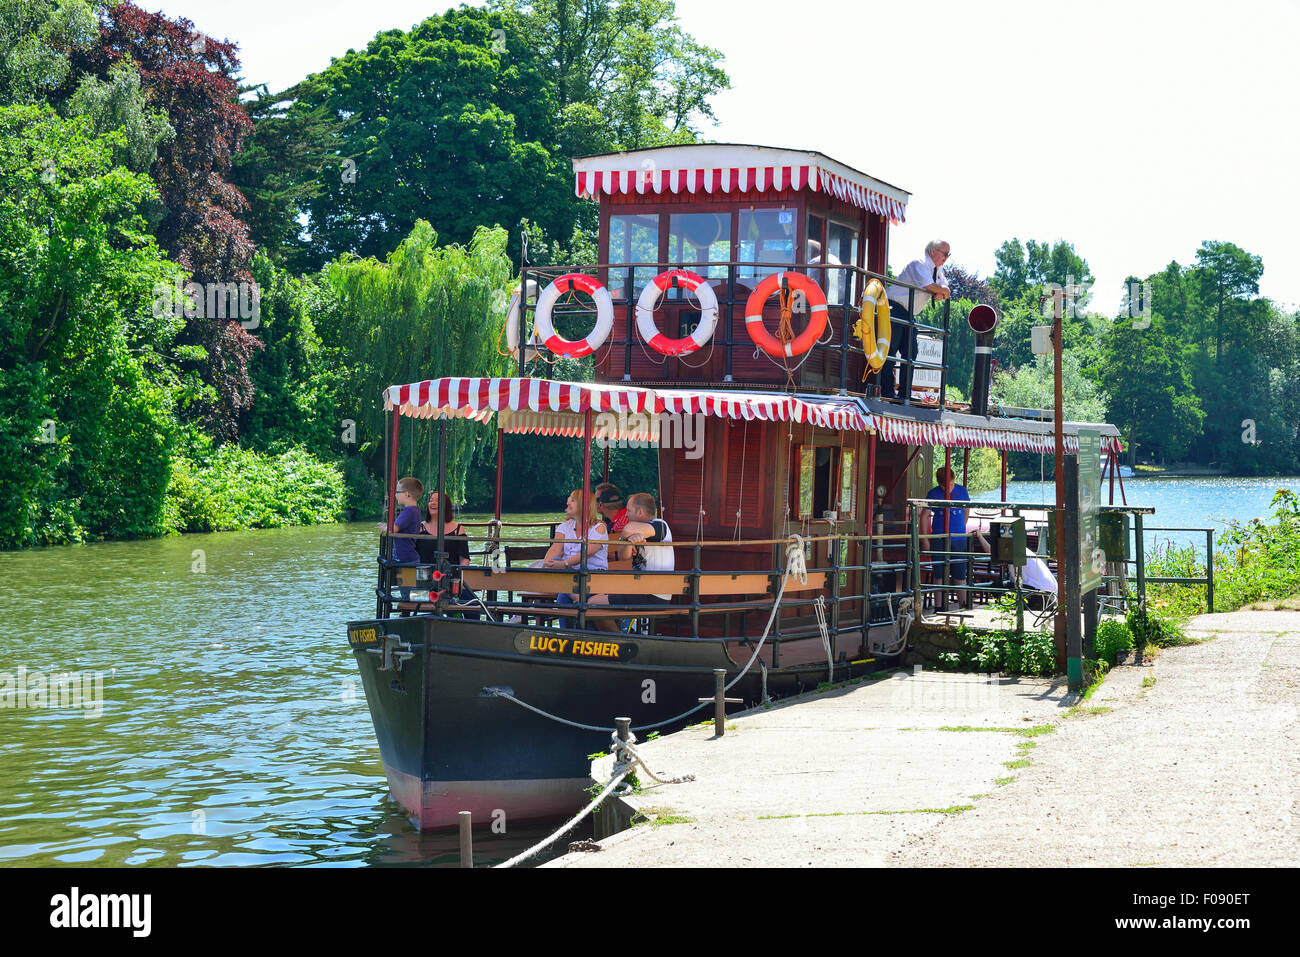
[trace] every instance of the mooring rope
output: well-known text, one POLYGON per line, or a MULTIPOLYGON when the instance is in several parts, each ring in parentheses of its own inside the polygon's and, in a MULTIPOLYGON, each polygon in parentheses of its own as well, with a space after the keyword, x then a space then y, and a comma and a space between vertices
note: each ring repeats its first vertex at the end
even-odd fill
POLYGON ((616 730, 611 737, 611 752, 615 758, 611 777, 600 793, 581 811, 549 836, 518 855, 494 867, 499 869, 508 868, 533 856, 570 830, 604 801, 609 795, 629 792, 617 790, 631 772, 638 767, 656 782, 663 784, 679 784, 694 781, 696 776, 690 774, 666 779, 658 776, 651 770, 635 747, 634 734, 626 741, 621 740, 616 730))
POLYGON ((826 654, 828 666, 828 683, 833 683, 834 675, 833 652, 825 612, 825 595, 818 595, 814 605, 821 641, 826 654))

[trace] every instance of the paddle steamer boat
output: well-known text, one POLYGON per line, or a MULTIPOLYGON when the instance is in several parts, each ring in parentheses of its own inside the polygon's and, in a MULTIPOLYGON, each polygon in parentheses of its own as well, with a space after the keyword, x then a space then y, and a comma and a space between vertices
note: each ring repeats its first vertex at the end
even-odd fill
MULTIPOLYGON (((391 561, 392 536, 383 536, 374 618, 347 625, 392 794, 420 829, 450 828, 465 809, 477 822, 542 820, 570 814, 583 803, 590 752, 607 749, 610 730, 615 716, 630 716, 636 733, 676 730, 711 713, 693 708, 714 689, 714 669, 725 669, 736 709, 888 667, 904 649, 898 610, 919 581, 907 500, 924 496, 933 483, 935 456, 991 447, 1006 451, 1052 451, 1051 423, 1037 414, 987 414, 988 349, 978 356, 972 405, 948 402, 951 326, 946 303, 914 324, 922 340, 911 394, 897 401, 879 398, 880 336, 889 337, 889 320, 863 301, 883 297, 890 227, 903 221, 910 194, 818 153, 742 145, 687 145, 574 159, 576 193, 599 204, 599 265, 538 268, 525 263, 506 329, 519 366, 511 379, 450 378, 391 386, 382 395, 389 418, 388 502, 392 522, 399 423, 405 418, 426 419, 441 435, 438 484, 445 482, 445 431, 456 418, 498 431, 497 520, 508 462, 504 434, 541 433, 584 444, 584 474, 592 475, 593 446, 648 439, 658 447, 660 514, 673 530, 675 570, 646 572, 612 561, 608 570, 532 568, 540 549, 508 540, 510 529, 494 522, 472 546, 483 558, 461 575, 483 602, 468 609, 453 592, 448 564, 402 568, 391 561), (562 382, 545 378, 546 357, 593 355, 594 382, 562 382), (572 608, 535 598, 565 592, 579 596, 572 608), (612 607, 589 602, 597 594, 622 596, 612 607), (671 603, 652 607, 643 596, 666 593, 671 603), (592 630, 616 620, 632 633, 592 630)), ((1066 424, 1067 453, 1077 452, 1079 424, 1066 424)), ((1099 424, 1106 448, 1119 450, 1115 428, 1099 424)))

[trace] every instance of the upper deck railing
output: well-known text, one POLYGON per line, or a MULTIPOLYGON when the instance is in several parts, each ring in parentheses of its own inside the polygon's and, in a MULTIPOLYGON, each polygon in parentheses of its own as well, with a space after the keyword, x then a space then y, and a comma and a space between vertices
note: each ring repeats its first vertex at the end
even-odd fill
MULTIPOLYGON (((867 283, 876 278, 887 288, 899 285, 907 290, 910 321, 892 321, 892 328, 907 327, 914 344, 919 333, 933 336, 942 343, 939 363, 901 356, 892 357, 899 369, 937 370, 939 407, 946 401, 950 323, 949 300, 943 300, 941 325, 918 320, 915 298, 923 289, 856 266, 837 264, 793 264, 780 262, 718 261, 710 262, 640 262, 570 266, 525 266, 521 271, 521 289, 534 282, 539 292, 560 276, 573 272, 596 277, 611 292, 616 322, 610 337, 597 350, 598 362, 604 360, 606 348, 622 359, 621 381, 633 382, 635 348, 650 349, 636 331, 636 309, 640 293, 655 276, 673 269, 689 270, 706 279, 718 299, 718 321, 712 337, 700 352, 722 349, 721 383, 769 383, 773 378, 737 378, 737 356, 751 356, 756 346, 743 331, 748 300, 760 281, 776 272, 799 272, 815 280, 827 298, 827 327, 821 339, 806 354, 790 359, 784 366, 791 377, 812 357, 830 355, 835 371, 814 388, 837 388, 842 395, 851 392, 872 396, 880 395, 879 375, 868 374, 865 380, 850 372, 851 358, 856 356, 864 370, 866 353, 852 331, 861 316, 861 300, 867 283)), ((665 306, 679 306, 679 329, 660 329, 669 338, 689 335, 699 318, 699 309, 686 289, 670 287, 659 301, 658 313, 662 316, 665 306)), ((552 321, 579 316, 590 319, 591 303, 561 299, 552 310, 552 321)), ((526 302, 519 314, 518 340, 523 344, 536 303, 526 302)), ((530 349, 519 349, 518 374, 526 377, 530 349)), ((805 304, 796 314, 796 322, 810 318, 805 304)), ((870 342, 875 340, 875 318, 869 314, 870 342)), ((898 399, 905 406, 913 403, 909 391, 898 399)), ((611 373, 619 374, 617 363, 611 363, 611 373)), ((700 364, 698 353, 688 364, 700 364)))

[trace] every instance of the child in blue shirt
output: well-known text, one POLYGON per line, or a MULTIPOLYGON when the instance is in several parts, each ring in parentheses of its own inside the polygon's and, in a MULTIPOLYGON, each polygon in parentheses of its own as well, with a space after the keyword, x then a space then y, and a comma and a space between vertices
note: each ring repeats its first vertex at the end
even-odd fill
MULTIPOLYGON (((405 477, 398 481, 396 488, 396 503, 401 509, 389 531, 394 533, 411 534, 419 534, 422 530, 422 518, 418 504, 424 490, 423 485, 416 477, 405 477)), ((393 561, 400 564, 417 564, 419 559, 414 539, 401 538, 393 540, 393 561)))

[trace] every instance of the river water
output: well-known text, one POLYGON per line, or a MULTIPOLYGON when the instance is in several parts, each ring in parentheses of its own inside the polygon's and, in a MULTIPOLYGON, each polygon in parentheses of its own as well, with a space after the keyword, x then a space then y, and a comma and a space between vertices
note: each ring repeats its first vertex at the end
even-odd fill
MULTIPOLYGON (((1300 477, 1237 478, 1233 477, 1183 478, 1142 477, 1123 479, 1123 496, 1117 480, 1114 491, 1114 505, 1126 504, 1155 507, 1155 516, 1144 516, 1144 526, 1158 530, 1146 531, 1144 536, 1148 552, 1157 546, 1190 544, 1203 554, 1206 542, 1204 532, 1173 532, 1166 528, 1213 528, 1216 543, 1231 521, 1244 524, 1255 518, 1269 520, 1272 514, 1270 503, 1278 488, 1288 488, 1300 496, 1300 477)), ((1055 503, 1055 483, 1050 480, 1052 464, 1047 460, 1048 482, 1013 481, 1008 483, 1007 500, 1016 503, 1055 503)), ((994 501, 1001 499, 1001 489, 974 494, 975 500, 994 501)), ((1108 480, 1102 485, 1102 501, 1109 504, 1110 488, 1108 480)))
MULTIPOLYGON (((453 865, 458 861, 455 835, 418 835, 388 797, 371 722, 346 640, 344 622, 373 614, 375 526, 364 524, 229 533, 0 553, 8 638, 0 651, 0 701, 22 673, 28 689, 63 672, 87 679, 79 707, 66 692, 61 707, 0 708, 0 865, 453 865)), ((1156 525, 1195 525, 1265 516, 1275 487, 1300 488, 1296 479, 1133 479, 1124 483, 1131 503, 1156 505, 1156 525)), ((476 864, 502 861, 544 835, 546 828, 515 829, 503 836, 476 829, 476 864)), ((1051 484, 1011 483, 1012 501, 1053 501, 1051 484)))
MULTIPOLYGON (((201 535, 0 553, 9 636, 0 652, 0 695, 23 668, 29 692, 37 674, 78 673, 87 677, 80 707, 0 709, 0 865, 454 865, 459 861, 456 835, 419 835, 388 796, 370 717, 346 640, 345 621, 372 615, 376 533, 373 523, 201 535)), ((501 861, 546 835, 549 829, 516 829, 502 836, 475 829, 476 864, 501 861)))

